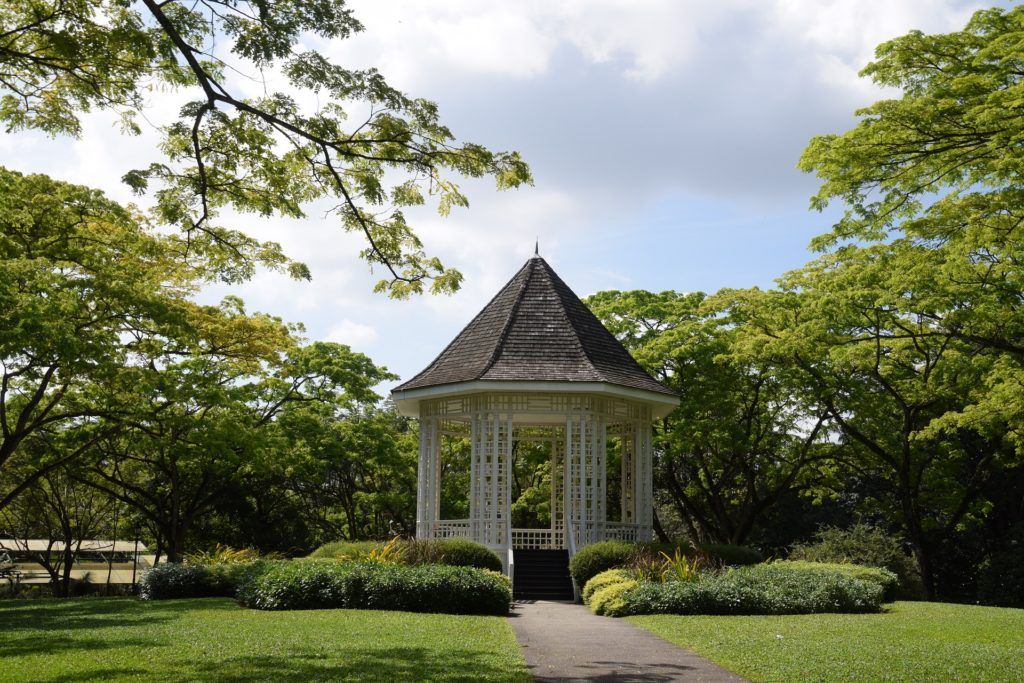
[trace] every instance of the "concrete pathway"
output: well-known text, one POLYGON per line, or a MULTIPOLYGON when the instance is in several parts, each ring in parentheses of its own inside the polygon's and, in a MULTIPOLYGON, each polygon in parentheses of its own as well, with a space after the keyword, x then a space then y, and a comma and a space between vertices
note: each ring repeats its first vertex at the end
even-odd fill
POLYGON ((564 602, 536 601, 516 601, 509 619, 524 653, 528 668, 537 681, 614 681, 663 682, 672 681, 739 682, 743 679, 690 651, 677 646, 624 620, 595 616, 585 606, 564 602))

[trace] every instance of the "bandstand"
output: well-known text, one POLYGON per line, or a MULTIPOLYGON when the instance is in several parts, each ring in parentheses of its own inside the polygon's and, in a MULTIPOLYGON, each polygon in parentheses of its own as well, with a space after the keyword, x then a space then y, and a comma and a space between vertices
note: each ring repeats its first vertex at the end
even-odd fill
POLYGON ((667 414, 679 403, 674 393, 649 376, 542 258, 534 255, 426 369, 391 392, 400 413, 420 419, 417 509, 417 538, 468 538, 489 546, 502 557, 509 575, 523 555, 536 551, 563 551, 566 559, 587 544, 606 539, 649 541, 652 533, 652 420, 667 414), (516 443, 543 443, 550 458, 550 525, 545 528, 515 528, 512 523, 512 461, 516 443), (468 439, 471 448, 467 519, 442 519, 440 500, 442 470, 441 445, 445 438, 468 439), (608 511, 609 456, 618 461, 618 511, 608 511))

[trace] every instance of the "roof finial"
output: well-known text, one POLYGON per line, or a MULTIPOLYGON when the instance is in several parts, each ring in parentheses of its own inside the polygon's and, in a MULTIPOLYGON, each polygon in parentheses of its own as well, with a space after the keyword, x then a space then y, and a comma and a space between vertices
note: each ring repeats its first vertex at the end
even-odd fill
POLYGON ((539 235, 536 239, 535 244, 535 256, 539 256, 539 235))

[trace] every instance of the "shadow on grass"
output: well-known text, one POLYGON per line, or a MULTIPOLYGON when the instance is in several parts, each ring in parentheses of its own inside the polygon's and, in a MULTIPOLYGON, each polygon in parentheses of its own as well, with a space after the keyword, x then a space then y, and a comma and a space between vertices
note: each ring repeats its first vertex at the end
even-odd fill
POLYGON ((0 661, 7 657, 15 657, 37 655, 46 655, 50 656, 77 651, 88 651, 92 652, 108 649, 137 648, 151 647, 161 645, 157 640, 136 638, 122 638, 116 639, 79 637, 69 638, 49 637, 44 640, 34 635, 13 638, 5 638, 0 641, 0 661))
POLYGON ((0 601, 0 624, 3 632, 8 634, 18 631, 61 631, 118 627, 134 627, 164 622, 177 618, 181 613, 236 609, 232 603, 214 600, 180 600, 157 602, 146 602, 133 598, 116 598, 61 599, 0 601))
POLYGON ((340 650, 336 656, 324 656, 305 653, 283 653, 279 655, 253 655, 223 658, 215 661, 199 661, 179 662, 165 669, 146 668, 134 669, 94 669, 79 677, 62 677, 62 681, 106 680, 128 676, 173 677, 180 680, 233 683, 264 680, 294 682, 343 680, 350 681, 392 681, 399 680, 422 681, 438 680, 453 681, 520 681, 529 679, 524 673, 517 673, 495 665, 487 656, 479 653, 410 647, 393 647, 374 651, 340 650))

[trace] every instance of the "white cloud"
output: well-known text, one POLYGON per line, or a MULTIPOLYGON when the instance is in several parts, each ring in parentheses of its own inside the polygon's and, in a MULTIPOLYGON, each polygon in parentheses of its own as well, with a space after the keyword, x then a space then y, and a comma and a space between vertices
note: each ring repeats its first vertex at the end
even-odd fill
POLYGON ((378 331, 371 326, 346 319, 330 328, 325 340, 345 344, 354 348, 365 349, 378 339, 378 331))

